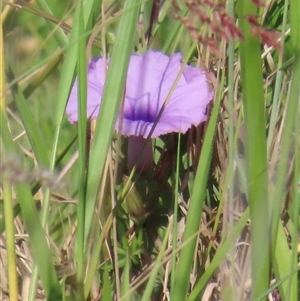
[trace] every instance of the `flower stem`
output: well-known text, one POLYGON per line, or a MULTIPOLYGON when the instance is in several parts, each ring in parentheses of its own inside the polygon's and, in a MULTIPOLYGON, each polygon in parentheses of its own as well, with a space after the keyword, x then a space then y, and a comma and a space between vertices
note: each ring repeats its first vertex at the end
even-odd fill
POLYGON ((150 139, 148 140, 144 138, 141 136, 131 136, 129 137, 128 148, 127 161, 128 167, 130 170, 135 166, 137 171, 140 172, 149 170, 152 167, 153 163, 153 155, 152 144, 150 139))

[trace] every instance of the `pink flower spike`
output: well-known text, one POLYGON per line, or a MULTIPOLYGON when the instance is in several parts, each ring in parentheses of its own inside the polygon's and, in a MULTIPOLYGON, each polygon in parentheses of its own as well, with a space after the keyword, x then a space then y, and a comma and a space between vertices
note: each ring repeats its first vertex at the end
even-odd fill
MULTIPOLYGON (((147 138, 174 84, 182 66, 183 58, 181 54, 176 53, 170 57, 160 52, 152 51, 148 51, 142 55, 136 54, 131 56, 127 76, 124 104, 120 110, 115 127, 118 133, 121 127, 120 134, 127 136, 134 136, 147 138)), ((196 126, 205 121, 207 117, 205 113, 207 105, 212 100, 212 95, 206 81, 206 77, 204 71, 196 67, 186 66, 183 71, 173 91, 151 136, 153 138, 172 132, 176 132, 185 133, 192 125, 196 126)), ((97 118, 99 111, 105 78, 105 69, 109 63, 108 59, 105 67, 103 58, 96 59, 89 64, 88 69, 87 117, 93 119, 97 118)), ((78 118, 77 105, 77 79, 72 89, 66 111, 69 118, 70 122, 77 122, 78 118)), ((141 144, 140 138, 136 140, 141 144)), ((130 144, 130 148, 135 147, 130 144)), ((151 151, 147 151, 148 156, 151 151)), ((149 162, 145 165, 149 166, 149 162)), ((134 141, 137 139, 130 139, 134 141)))

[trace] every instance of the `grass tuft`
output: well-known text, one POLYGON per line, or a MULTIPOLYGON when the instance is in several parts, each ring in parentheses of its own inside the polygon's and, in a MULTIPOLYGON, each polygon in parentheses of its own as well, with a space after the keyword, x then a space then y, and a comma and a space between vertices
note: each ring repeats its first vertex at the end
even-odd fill
POLYGON ((51 300, 137 300, 170 301, 219 300, 257 301, 266 300, 289 301, 300 300, 299 224, 299 177, 300 29, 299 24, 300 12, 298 0, 270 1, 164 0, 117 0, 62 2, 47 0, 10 2, 0 0, 1 13, 0 48, 0 129, 1 137, 0 240, 0 299, 16 301, 51 300), (122 103, 128 65, 131 54, 144 52, 149 49, 171 54, 181 52, 187 64, 200 67, 205 73, 214 98, 207 108, 207 121, 181 135, 174 133, 152 139, 154 167, 145 174, 127 170, 127 138, 115 133, 115 121, 122 103), (98 120, 87 120, 87 65, 91 58, 99 56, 110 60, 98 120), (78 98, 79 122, 70 125, 64 111, 76 75, 79 83, 78 98))

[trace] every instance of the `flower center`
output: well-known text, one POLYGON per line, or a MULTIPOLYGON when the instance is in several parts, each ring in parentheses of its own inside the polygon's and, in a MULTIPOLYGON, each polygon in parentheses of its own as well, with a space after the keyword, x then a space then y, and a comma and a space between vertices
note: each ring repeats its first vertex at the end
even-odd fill
POLYGON ((126 102, 126 106, 124 109, 124 117, 127 119, 134 121, 139 121, 150 122, 150 123, 154 122, 157 115, 156 108, 152 108, 151 105, 151 98, 149 93, 147 93, 138 98, 132 99, 128 97, 127 98, 125 104, 126 102))

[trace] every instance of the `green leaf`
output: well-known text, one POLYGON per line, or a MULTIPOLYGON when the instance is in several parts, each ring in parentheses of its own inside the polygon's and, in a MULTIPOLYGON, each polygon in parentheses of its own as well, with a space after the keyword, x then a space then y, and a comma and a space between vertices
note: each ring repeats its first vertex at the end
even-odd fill
POLYGON ((260 41, 256 38, 252 36, 250 23, 245 19, 249 15, 254 15, 258 14, 258 7, 251 1, 240 0, 238 3, 238 14, 240 27, 244 35, 244 39, 240 41, 240 50, 241 72, 243 99, 244 116, 246 135, 245 147, 246 153, 246 171, 247 177, 248 199, 250 209, 251 225, 251 259, 252 281, 252 299, 262 294, 268 289, 269 281, 270 246, 269 229, 270 225, 269 221, 268 198, 267 150, 265 128, 266 128, 262 71, 262 67, 260 47, 260 41))

